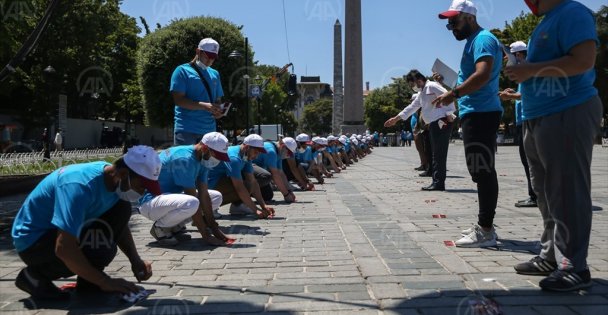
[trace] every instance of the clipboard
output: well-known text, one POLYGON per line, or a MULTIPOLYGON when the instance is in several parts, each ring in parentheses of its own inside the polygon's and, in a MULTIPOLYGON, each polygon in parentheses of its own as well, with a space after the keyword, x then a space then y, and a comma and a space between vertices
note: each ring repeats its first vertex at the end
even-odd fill
POLYGON ((456 85, 458 77, 458 73, 444 63, 439 59, 438 60, 437 58, 432 67, 432 71, 441 75, 444 79, 443 83, 448 86, 450 87, 454 87, 456 85))

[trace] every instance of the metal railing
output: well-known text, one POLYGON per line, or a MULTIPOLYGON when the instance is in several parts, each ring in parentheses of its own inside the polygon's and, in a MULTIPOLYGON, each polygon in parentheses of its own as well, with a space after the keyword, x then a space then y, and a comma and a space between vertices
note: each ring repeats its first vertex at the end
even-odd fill
MULTIPOLYGON (((82 150, 56 151, 51 151, 51 161, 48 162, 56 163, 58 161, 84 161, 100 159, 113 156, 118 156, 122 155, 122 147, 118 147, 116 148, 86 149, 82 150)), ((44 161, 44 151, 38 152, 16 153, 0 153, 0 167, 21 166, 19 165, 37 164, 44 161)))

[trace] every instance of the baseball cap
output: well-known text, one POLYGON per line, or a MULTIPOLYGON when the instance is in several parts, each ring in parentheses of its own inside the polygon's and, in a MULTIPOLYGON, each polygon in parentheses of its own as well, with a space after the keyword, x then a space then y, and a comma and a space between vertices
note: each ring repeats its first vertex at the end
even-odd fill
POLYGON ((211 132, 204 135, 201 141, 204 144, 214 151, 217 158, 222 161, 230 161, 229 156, 228 158, 227 152, 229 144, 228 143, 228 139, 222 134, 218 132, 211 132))
POLYGON ((284 137, 282 140, 282 141, 291 153, 295 153, 297 149, 297 145, 296 140, 290 137, 284 137))
POLYGON ((262 153, 267 153, 267 152, 264 148, 264 141, 262 137, 256 134, 251 134, 244 139, 243 144, 250 146, 255 148, 262 153))
POLYGON ((128 149, 127 153, 123 157, 125 164, 134 172, 140 176, 144 188, 149 192, 155 195, 161 195, 161 190, 158 181, 162 164, 158 155, 152 147, 141 145, 135 146, 128 149))
POLYGON ((473 2, 469 0, 453 0, 451 5, 448 10, 439 14, 439 19, 447 19, 456 16, 461 13, 467 13, 476 16, 477 10, 473 2))
POLYGON ((302 133, 296 136, 296 141, 298 142, 302 142, 310 145, 311 144, 312 144, 310 136, 304 133, 302 133))
POLYGON ((338 138, 332 135, 329 135, 327 138, 328 141, 334 141, 338 140, 338 138))
POLYGON ((315 137, 314 139, 313 137, 313 142, 315 142, 315 143, 323 146, 327 146, 328 144, 328 140, 326 138, 320 137, 315 137))
POLYGON ((203 51, 210 57, 215 58, 217 59, 219 54, 219 44, 218 42, 211 38, 203 38, 199 43, 198 48, 203 51))
POLYGON ((341 137, 338 139, 341 144, 346 145, 347 140, 346 137, 341 137))
POLYGON ((513 53, 524 51, 527 51, 527 45, 522 41, 516 41, 510 45, 510 52, 513 53))

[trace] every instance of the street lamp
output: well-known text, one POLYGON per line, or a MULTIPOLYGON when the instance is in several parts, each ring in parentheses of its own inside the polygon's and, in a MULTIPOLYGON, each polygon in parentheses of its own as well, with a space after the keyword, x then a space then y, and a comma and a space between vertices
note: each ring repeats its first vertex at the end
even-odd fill
MULTIPOLYGON (((245 81, 245 87, 246 91, 245 95, 246 103, 246 135, 249 135, 249 112, 250 108, 249 93, 249 81, 248 68, 249 64, 248 43, 248 38, 245 36, 244 45, 245 70, 245 75, 242 77, 245 81)), ((228 58, 239 58, 243 56, 241 52, 234 50, 229 54, 228 58)), ((235 127, 236 125, 236 115, 235 117, 235 127)))
POLYGON ((50 95, 52 92, 52 80, 56 73, 56 70, 50 65, 43 70, 43 75, 46 81, 48 89, 47 98, 47 109, 49 113, 47 116, 47 126, 46 130, 45 139, 43 139, 44 143, 44 154, 43 161, 50 161, 50 156, 51 134, 51 113, 52 111, 51 106, 50 95))
MULTIPOLYGON (((257 108, 257 119, 258 131, 258 135, 261 135, 261 122, 260 103, 260 96, 258 96, 257 98, 256 96, 257 108)), ((254 79, 257 85, 260 86, 261 86, 262 80, 261 76, 258 74, 254 79)))

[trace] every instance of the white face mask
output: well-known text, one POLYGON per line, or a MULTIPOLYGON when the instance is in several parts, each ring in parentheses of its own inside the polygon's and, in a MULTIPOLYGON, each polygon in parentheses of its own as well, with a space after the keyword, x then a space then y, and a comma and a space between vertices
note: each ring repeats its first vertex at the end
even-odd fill
POLYGON ((419 92, 422 90, 417 86, 415 84, 413 88, 412 88, 414 92, 419 92))
POLYGON ((201 163, 205 168, 209 169, 212 169, 219 165, 221 161, 212 156, 210 156, 208 160, 203 159, 202 158, 201 163))
POLYGON ((248 162, 249 160, 249 155, 248 157, 249 149, 248 149, 244 151, 242 155, 242 157, 241 157, 244 162, 248 162))
POLYGON ((297 152, 298 151, 300 153, 305 153, 306 152, 306 148, 298 148, 297 152))
POLYGON ((131 188, 130 181, 130 175, 127 176, 129 189, 126 191, 122 191, 120 187, 121 187, 121 182, 120 180, 118 186, 115 191, 115 192, 119 197, 121 199, 125 201, 131 202, 135 202, 139 200, 139 199, 143 196, 131 188))
POLYGON ((207 66, 199 60, 197 59, 196 63, 198 67, 199 66, 202 70, 206 70, 207 68, 207 66))

